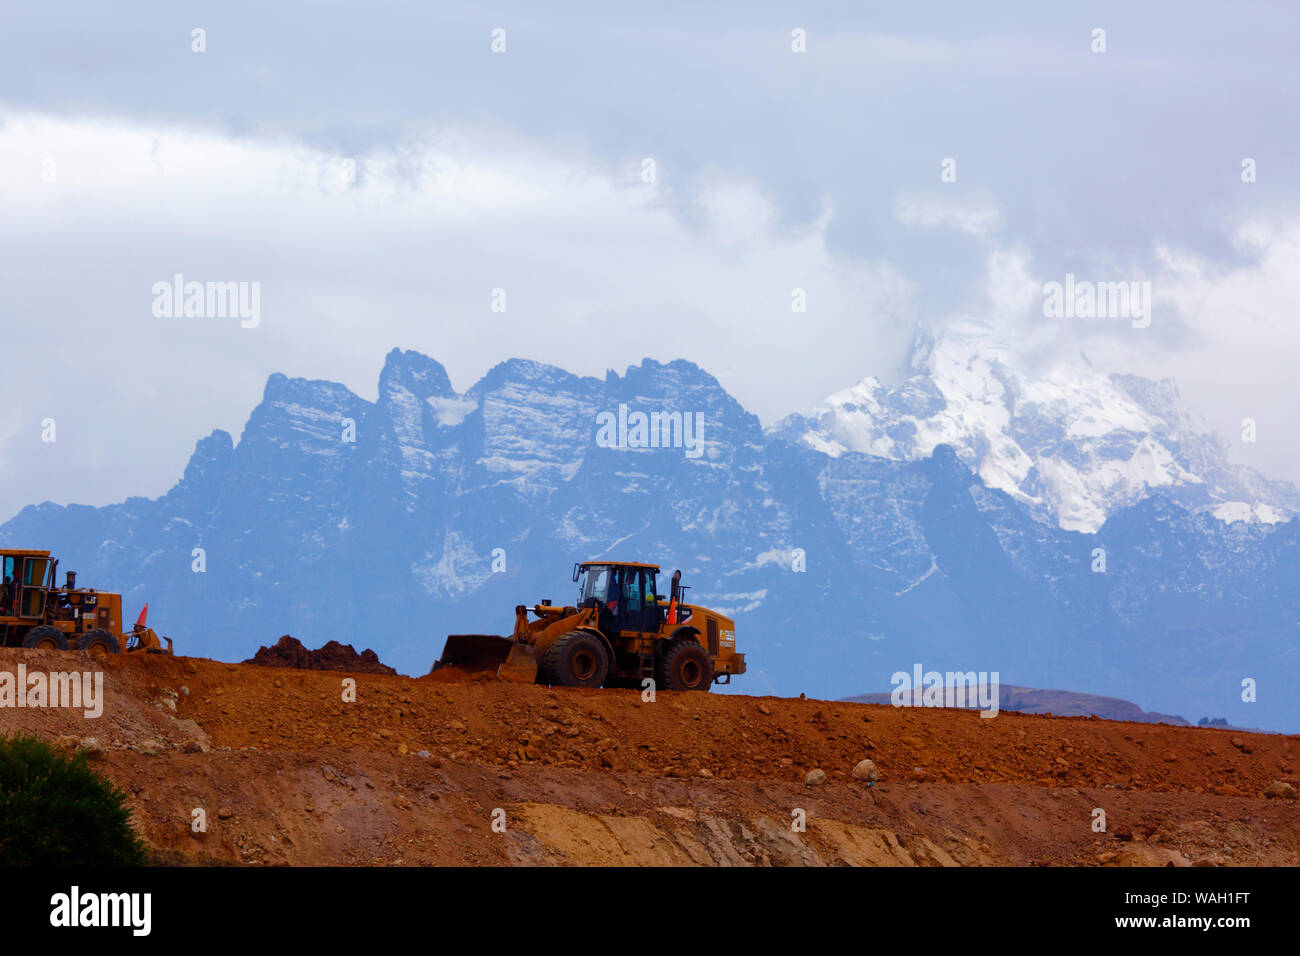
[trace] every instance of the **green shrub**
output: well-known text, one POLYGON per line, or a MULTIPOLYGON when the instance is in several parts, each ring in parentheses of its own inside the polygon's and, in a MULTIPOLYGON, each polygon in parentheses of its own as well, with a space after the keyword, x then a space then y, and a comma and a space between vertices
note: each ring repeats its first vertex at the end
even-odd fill
POLYGON ((146 863, 146 848, 133 829, 125 794, 89 766, 85 753, 70 756, 38 738, 22 735, 0 736, 0 866, 107 866, 140 865, 146 863))

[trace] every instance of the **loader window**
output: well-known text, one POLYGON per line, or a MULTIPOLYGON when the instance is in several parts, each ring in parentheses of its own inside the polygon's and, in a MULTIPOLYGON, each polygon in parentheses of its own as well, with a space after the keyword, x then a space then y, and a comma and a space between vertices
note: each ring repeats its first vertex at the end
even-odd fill
POLYGON ((602 604, 606 602, 609 588, 610 568, 594 566, 586 569, 579 604, 583 605, 592 600, 602 604))
POLYGON ((661 625, 661 616, 656 589, 656 575, 654 571, 644 570, 639 574, 641 591, 643 599, 640 624, 638 629, 644 632, 655 632, 659 630, 661 625))
POLYGON ((24 589, 20 617, 38 618, 43 616, 45 608, 46 590, 38 588, 24 589))
POLYGON ((25 558, 22 575, 23 587, 20 600, 19 616, 30 618, 41 618, 45 611, 46 593, 44 589, 46 574, 49 564, 46 558, 25 558))
POLYGON ((7 615, 13 615, 16 609, 17 593, 19 586, 15 578, 16 571, 15 564, 15 558, 7 555, 3 560, 3 575, 0 579, 0 614, 7 615))
POLYGON ((659 630, 660 622, 660 612, 656 601, 654 572, 645 569, 625 568, 622 572, 621 600, 618 609, 618 618, 620 629, 641 632, 654 632, 659 630))
POLYGON ((24 569, 23 580, 24 586, 33 586, 40 587, 44 585, 48 563, 47 559, 35 558, 28 558, 24 569))
POLYGON ((606 606, 612 611, 617 613, 620 605, 622 572, 619 568, 613 567, 608 570, 608 584, 605 599, 606 606))
POLYGON ((643 597, 643 590, 641 582, 641 573, 637 569, 625 569, 623 587, 623 604, 627 612, 629 621, 640 615, 643 597))

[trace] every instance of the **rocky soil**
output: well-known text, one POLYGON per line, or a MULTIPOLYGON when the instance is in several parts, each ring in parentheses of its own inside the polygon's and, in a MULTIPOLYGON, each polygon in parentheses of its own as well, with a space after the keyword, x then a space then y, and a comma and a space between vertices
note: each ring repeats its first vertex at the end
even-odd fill
POLYGON ((106 703, 101 717, 88 719, 80 710, 0 708, 0 732, 22 730, 90 751, 99 768, 128 792, 141 830, 159 862, 260 864, 1005 865, 1300 865, 1300 804, 1295 800, 1300 737, 1004 712, 990 720, 970 711, 895 708, 861 703, 661 692, 653 703, 631 690, 598 691, 506 684, 486 675, 428 678, 267 667, 152 655, 92 659, 79 653, 0 650, 0 672, 104 669, 106 703))

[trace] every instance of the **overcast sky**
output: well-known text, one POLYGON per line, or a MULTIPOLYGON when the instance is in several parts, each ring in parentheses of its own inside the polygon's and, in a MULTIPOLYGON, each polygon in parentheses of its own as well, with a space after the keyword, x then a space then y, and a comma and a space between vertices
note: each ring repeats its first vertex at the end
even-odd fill
POLYGON ((333 379, 372 399, 384 354, 395 345, 436 356, 462 391, 504 358, 529 357, 595 376, 651 358, 695 360, 767 423, 870 375, 897 380, 915 329, 973 316, 1040 347, 1032 359, 1083 352, 1101 369, 1176 378, 1187 400, 1265 473, 1300 481, 1300 326, 1299 7, 1292 3, 938 4, 636 4, 614 13, 610 4, 326 3, 6 4, 0 12, 0 340, 6 390, 0 406, 0 521, 37 500, 96 504, 165 491, 179 476, 196 440, 218 426, 238 434, 270 373, 333 379), (1041 286, 1068 273, 1100 281, 1151 280, 1156 302, 1151 328, 1044 319, 1041 286), (237 319, 155 317, 153 285, 180 272, 187 280, 260 282, 260 325, 242 329, 237 319), (1236 443, 1243 416, 1258 420, 1258 444, 1236 443), (807 313, 791 313, 791 289, 806 289, 807 313), (1257 182, 1242 183, 1243 159, 1254 159, 1257 182), (57 442, 41 442, 46 418, 56 420, 57 442), (505 289, 506 312, 492 312, 493 289, 505 289), (956 160, 956 182, 940 181, 946 158, 956 160), (493 29, 504 28, 505 52, 493 53, 493 29), (793 30, 804 30, 807 52, 793 51, 793 30), (1093 52, 1095 28, 1105 29, 1105 53, 1093 52), (194 52, 193 29, 203 28, 206 52, 194 52))

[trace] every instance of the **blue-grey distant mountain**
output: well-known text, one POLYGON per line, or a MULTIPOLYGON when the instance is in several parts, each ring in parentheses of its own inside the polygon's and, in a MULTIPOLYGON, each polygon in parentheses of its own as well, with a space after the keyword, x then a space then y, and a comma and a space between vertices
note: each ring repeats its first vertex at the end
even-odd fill
POLYGON ((1095 534, 1064 530, 1032 503, 989 487, 945 443, 910 461, 841 450, 830 456, 797 436, 764 430, 709 374, 687 361, 644 363, 600 380, 529 361, 505 361, 464 394, 455 393, 441 364, 418 353, 391 352, 373 404, 335 383, 272 376, 238 443, 220 430, 199 441, 182 479, 164 497, 105 506, 30 506, 0 528, 4 544, 51 548, 85 585, 123 589, 130 612, 149 599, 151 622, 173 637, 180 652, 238 660, 287 632, 313 648, 331 639, 376 650, 383 661, 411 674, 426 672, 449 632, 508 632, 516 603, 572 600, 571 563, 600 556, 650 560, 682 569, 693 599, 733 612, 751 667, 735 690, 837 698, 884 686, 898 669, 998 671, 1004 683, 1121 696, 1149 710, 1225 717, 1235 725, 1295 730, 1300 727, 1297 575, 1300 522, 1223 522, 1207 511, 1192 511, 1158 492, 1115 510, 1095 534), (603 447, 596 441, 599 412, 631 411, 702 413, 704 453, 693 459, 680 448, 603 447), (1242 680, 1257 681, 1258 703, 1242 703, 1242 680), (191 570, 195 548, 205 550, 206 571, 191 570), (1106 571, 1097 574, 1096 549, 1104 549, 1106 571), (803 552, 806 571, 791 570, 803 552))
MULTIPOLYGON (((1001 684, 999 688, 998 703, 1000 710, 1032 714, 1053 714, 1057 716, 1076 717, 1096 716, 1104 719, 1148 723, 1165 723, 1178 726, 1188 726, 1189 722, 1181 716, 1144 711, 1132 702, 1110 697, 1067 691, 1037 689, 1001 684)), ((860 694, 845 698, 850 701, 894 706, 895 692, 889 692, 860 694)), ((974 694, 959 703, 969 709, 980 709, 982 705, 974 694)), ((924 706, 922 691, 914 689, 912 706, 924 706)), ((905 694, 902 699, 909 699, 905 694)))

